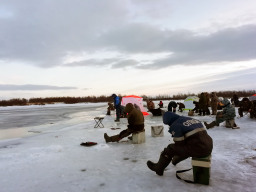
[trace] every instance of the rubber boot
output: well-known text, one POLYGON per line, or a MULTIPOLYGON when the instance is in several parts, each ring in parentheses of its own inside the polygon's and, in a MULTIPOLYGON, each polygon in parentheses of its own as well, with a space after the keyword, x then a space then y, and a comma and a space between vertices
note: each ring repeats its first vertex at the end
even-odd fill
POLYGON ((159 159, 158 163, 154 163, 150 161, 147 161, 147 165, 149 168, 150 169, 153 171, 155 171, 157 175, 162 176, 165 168, 168 166, 171 161, 170 157, 169 159, 168 156, 161 154, 159 159))
POLYGON ((188 157, 174 156, 172 159, 172 164, 175 166, 176 165, 180 162, 188 158, 188 157))
POLYGON ((205 125, 207 129, 211 128, 215 126, 217 126, 219 125, 215 122, 217 121, 215 121, 211 122, 210 124, 207 124, 205 121, 204 124, 205 125))
POLYGON ((106 143, 111 142, 118 142, 120 139, 119 135, 112 136, 110 137, 105 133, 104 132, 104 136, 106 143))

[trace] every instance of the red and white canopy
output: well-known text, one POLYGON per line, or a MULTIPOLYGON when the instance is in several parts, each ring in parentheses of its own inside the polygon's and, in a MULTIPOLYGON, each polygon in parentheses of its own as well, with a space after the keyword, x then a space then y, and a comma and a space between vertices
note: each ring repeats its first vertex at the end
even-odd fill
POLYGON ((147 115, 149 115, 146 111, 143 106, 143 98, 135 95, 131 95, 123 97, 122 96, 122 100, 121 105, 126 106, 126 104, 130 103, 135 104, 137 104, 140 108, 140 109, 144 116, 147 115))

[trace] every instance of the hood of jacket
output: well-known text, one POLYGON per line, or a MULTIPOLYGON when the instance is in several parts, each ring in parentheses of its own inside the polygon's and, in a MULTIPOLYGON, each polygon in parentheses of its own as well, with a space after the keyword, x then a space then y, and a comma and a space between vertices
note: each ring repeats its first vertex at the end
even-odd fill
POLYGON ((164 113, 163 118, 163 123, 169 125, 170 127, 173 123, 173 122, 177 120, 180 116, 175 113, 168 111, 164 113))
POLYGON ((125 108, 124 111, 125 113, 129 113, 134 109, 134 105, 132 103, 128 103, 125 108))

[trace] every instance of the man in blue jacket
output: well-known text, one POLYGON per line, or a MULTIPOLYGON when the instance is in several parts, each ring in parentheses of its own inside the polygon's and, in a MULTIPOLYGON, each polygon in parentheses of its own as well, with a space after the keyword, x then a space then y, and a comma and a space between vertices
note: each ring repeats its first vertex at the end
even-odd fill
POLYGON ((205 157, 211 154, 213 146, 212 138, 208 135, 206 130, 203 125, 200 121, 189 117, 180 116, 175 113, 169 111, 163 114, 163 123, 170 126, 169 131, 172 135, 174 143, 169 144, 162 152, 158 162, 154 163, 150 161, 147 162, 147 166, 153 171, 160 176, 162 176, 165 168, 169 165, 170 161, 174 166, 181 161, 186 159, 189 157, 195 157, 200 158, 205 157))
POLYGON ((112 94, 112 96, 114 100, 114 106, 116 110, 116 118, 115 122, 119 122, 120 121, 121 107, 121 103, 120 99, 116 94, 112 94))

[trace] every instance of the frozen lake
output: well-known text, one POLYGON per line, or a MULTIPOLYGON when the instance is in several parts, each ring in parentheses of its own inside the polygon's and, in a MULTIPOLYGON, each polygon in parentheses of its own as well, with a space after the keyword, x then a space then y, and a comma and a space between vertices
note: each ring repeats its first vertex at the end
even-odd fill
POLYGON ((59 129, 59 126, 52 126, 57 123, 61 125, 61 124, 65 124, 65 126, 72 124, 72 119, 75 118, 77 123, 79 123, 79 119, 84 122, 89 120, 88 116, 90 116, 90 112, 99 109, 103 110, 107 103, 99 103, 97 104, 59 104, 39 106, 20 106, 0 107, 0 139, 5 139, 25 136, 30 135, 34 133, 38 133, 40 131, 35 130, 36 128, 41 129, 44 127, 46 128, 59 129))
MULTIPOLYGON (((213 192, 217 191, 226 192, 235 191, 254 192, 256 188, 256 146, 255 142, 256 128, 256 119, 250 119, 247 114, 242 118, 236 117, 236 122, 241 129, 226 129, 223 123, 213 129, 206 130, 213 139, 214 145, 212 156, 210 185, 190 184, 177 179, 175 175, 176 171, 191 168, 191 158, 187 159, 176 166, 170 164, 166 169, 164 175, 160 177, 147 168, 146 161, 151 160, 156 162, 162 150, 169 144, 173 142, 167 126, 162 124, 162 117, 155 117, 151 115, 145 116, 145 132, 146 142, 142 144, 133 144, 126 137, 118 143, 106 143, 103 134, 114 135, 127 128, 127 119, 122 118, 119 123, 114 122, 115 113, 111 111, 111 116, 105 116, 103 123, 105 128, 94 128, 95 123, 94 117, 106 114, 107 103, 67 105, 62 104, 39 106, 7 107, 0 108, 1 129, 0 150, 0 192, 61 192, 65 191, 78 192, 113 192, 117 191, 124 192, 140 192, 144 191, 151 192, 161 191, 188 192, 213 192), (157 126, 164 125, 164 135, 160 137, 151 137, 151 126, 157 126), (92 141, 98 144, 91 147, 80 146, 80 142, 92 141)), ((210 122, 214 120, 215 116, 201 116, 195 115, 195 119, 210 122)), ((191 179, 193 173, 191 171, 183 175, 191 179)), ((176 114, 187 116, 186 112, 176 114)))

